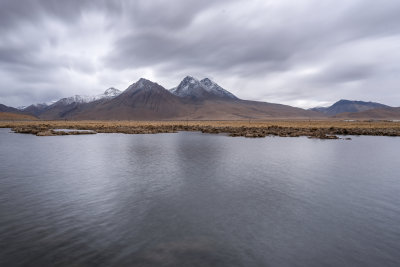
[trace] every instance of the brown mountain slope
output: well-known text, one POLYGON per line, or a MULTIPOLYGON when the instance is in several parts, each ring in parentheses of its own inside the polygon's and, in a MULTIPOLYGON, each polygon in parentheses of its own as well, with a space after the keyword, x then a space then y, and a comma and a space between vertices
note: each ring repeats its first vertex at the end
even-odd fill
POLYGON ((56 103, 50 107, 45 111, 41 114, 38 116, 42 119, 48 120, 69 118, 68 117, 68 113, 69 114, 79 108, 80 108, 80 104, 76 103, 74 103, 67 105, 63 105, 59 103, 56 103))
POLYGON ((400 107, 396 107, 398 108, 393 108, 373 109, 365 111, 349 113, 342 113, 335 116, 335 118, 359 119, 380 119, 389 120, 396 119, 396 120, 400 119, 400 107))
POLYGON ((116 101, 99 105, 92 109, 83 110, 72 115, 69 119, 95 119, 118 120, 157 120, 162 119, 175 120, 184 120, 188 119, 199 120, 228 120, 259 119, 282 118, 318 118, 322 116, 319 113, 283 105, 258 102, 240 100, 235 102, 220 100, 208 100, 201 102, 189 102, 178 99, 173 99, 168 103, 164 102, 158 103, 158 101, 153 99, 146 104, 135 105, 131 106, 122 104, 114 107, 114 103, 127 100, 116 99, 116 101))
POLYGON ((261 102, 241 100, 233 100, 229 101, 223 100, 206 100, 206 101, 192 105, 188 112, 177 118, 178 119, 186 119, 205 120, 209 119, 218 120, 236 120, 282 118, 315 118, 322 117, 320 113, 284 105, 261 102))
POLYGON ((37 118, 30 115, 23 114, 19 114, 7 112, 0 112, 0 120, 37 120, 37 118))

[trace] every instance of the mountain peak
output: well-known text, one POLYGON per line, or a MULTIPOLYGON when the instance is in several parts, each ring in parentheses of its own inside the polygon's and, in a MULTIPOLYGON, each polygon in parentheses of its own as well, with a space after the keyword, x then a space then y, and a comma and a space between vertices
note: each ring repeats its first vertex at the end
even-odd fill
POLYGON ((205 78, 200 81, 192 76, 186 76, 181 82, 178 86, 170 90, 170 92, 180 97, 188 97, 196 99, 212 98, 219 97, 217 98, 234 99, 238 99, 238 98, 208 78, 205 78))
POLYGON ((127 93, 128 94, 132 94, 136 93, 140 91, 151 92, 155 90, 159 91, 160 90, 167 90, 164 88, 156 83, 144 78, 140 78, 138 81, 130 85, 123 93, 123 94, 127 93))
POLYGON ((157 84, 158 83, 155 83, 149 80, 144 78, 140 78, 138 81, 130 86, 131 87, 133 86, 135 89, 146 88, 150 87, 157 84))
POLYGON ((192 76, 189 76, 189 75, 185 77, 182 82, 186 82, 193 83, 199 82, 200 81, 192 76))
POLYGON ((141 77, 137 82, 149 82, 154 83, 149 80, 145 78, 141 77))
POLYGON ((201 82, 204 83, 208 83, 209 84, 214 83, 212 80, 206 77, 207 78, 202 79, 201 82))
POLYGON ((356 101, 344 99, 340 99, 340 100, 334 103, 335 104, 346 104, 354 102, 356 102, 356 101))
POLYGON ((223 98, 234 99, 238 99, 237 97, 228 91, 224 89, 216 83, 212 81, 212 80, 208 78, 205 78, 200 81, 200 82, 207 91, 208 92, 216 96, 223 98))
POLYGON ((180 97, 188 97, 198 99, 203 98, 206 93, 207 95, 207 91, 205 89, 197 79, 191 76, 186 76, 180 83, 178 86, 170 90, 170 92, 180 97))
POLYGON ((109 97, 113 97, 118 95, 122 92, 121 91, 113 87, 111 87, 106 90, 105 91, 103 95, 109 97))

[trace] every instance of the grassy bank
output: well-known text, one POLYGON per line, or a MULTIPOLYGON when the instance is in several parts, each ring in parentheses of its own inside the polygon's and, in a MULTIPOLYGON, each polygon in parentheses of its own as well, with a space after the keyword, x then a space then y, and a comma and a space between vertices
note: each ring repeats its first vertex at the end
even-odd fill
POLYGON ((204 133, 226 133, 232 136, 257 137, 264 137, 270 135, 287 137, 308 136, 313 138, 330 139, 334 139, 338 135, 369 135, 392 136, 400 136, 400 122, 378 121, 349 121, 327 120, 273 120, 269 121, 0 121, 0 128, 11 128, 18 133, 29 133, 39 135, 44 132, 54 129, 79 129, 92 130, 98 133, 152 134, 157 133, 171 133, 179 131, 200 131, 204 133))

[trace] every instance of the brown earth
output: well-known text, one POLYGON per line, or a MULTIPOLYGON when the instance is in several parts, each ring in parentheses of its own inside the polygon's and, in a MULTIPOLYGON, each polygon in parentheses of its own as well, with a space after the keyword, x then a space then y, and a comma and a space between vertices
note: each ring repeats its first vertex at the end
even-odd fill
POLYGON ((0 112, 0 120, 6 121, 19 120, 39 120, 35 117, 30 115, 23 114, 19 114, 7 112, 0 112))

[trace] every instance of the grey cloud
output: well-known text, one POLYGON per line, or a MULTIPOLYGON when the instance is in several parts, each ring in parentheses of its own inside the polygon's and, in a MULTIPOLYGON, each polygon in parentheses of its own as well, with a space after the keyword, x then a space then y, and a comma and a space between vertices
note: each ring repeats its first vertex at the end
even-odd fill
POLYGON ((400 17, 396 15, 400 9, 400 5, 387 0, 390 10, 385 9, 371 1, 367 6, 364 1, 357 1, 351 5, 346 5, 348 9, 342 11, 337 2, 326 1, 324 6, 315 1, 311 1, 313 5, 309 3, 307 13, 293 11, 282 18, 276 17, 282 22, 271 26, 267 22, 254 29, 248 29, 247 25, 236 24, 231 21, 226 21, 224 16, 213 18, 207 27, 198 29, 194 25, 191 30, 149 31, 142 31, 134 32, 116 41, 113 53, 107 58, 107 62, 118 68, 124 68, 150 66, 157 64, 167 64, 169 68, 178 68, 183 65, 203 67, 213 70, 232 68, 242 65, 248 67, 248 63, 264 63, 264 71, 275 71, 275 65, 280 69, 285 65, 288 69, 297 62, 288 62, 295 54, 308 53, 311 49, 317 53, 325 53, 330 47, 335 46, 361 38, 400 33, 400 17), (318 7, 325 8, 326 12, 314 13, 314 7, 318 11, 318 7), (339 10, 334 10, 337 5, 339 10))
POLYGON ((374 36, 381 36, 394 34, 398 34, 400 30, 400 18, 398 14, 400 13, 400 4, 396 1, 389 0, 375 1, 364 1, 358 0, 351 4, 349 9, 344 12, 342 16, 338 18, 338 29, 351 30, 351 34, 356 37, 365 36, 369 37, 374 36))
POLYGON ((170 2, 172 1, 156 0, 151 1, 145 0, 135 0, 137 1, 126 2, 125 8, 128 10, 127 15, 131 21, 139 27, 154 28, 158 28, 174 30, 186 27, 190 24, 193 19, 205 9, 222 5, 228 2, 234 2, 231 0, 225 0, 217 1, 207 0, 201 1, 191 0, 170 2))
POLYGON ((154 31, 150 32, 146 31, 137 32, 119 39, 115 44, 114 52, 106 58, 107 62, 117 68, 129 68, 133 66, 139 67, 157 65, 157 64, 166 65, 170 68, 179 68, 180 66, 206 68, 213 70, 224 69, 234 67, 238 65, 246 65, 250 63, 264 63, 273 62, 279 65, 290 57, 297 51, 290 45, 294 41, 284 37, 279 37, 279 32, 266 33, 254 31, 248 31, 240 28, 234 29, 230 29, 228 25, 220 25, 206 31, 186 31, 176 32, 154 31))
POLYGON ((400 42, 400 2, 390 0, 293 1, 285 0, 277 1, 239 0, 207 1, 179 0, 170 1, 154 0, 126 0, 106 1, 72 0, 68 1, 36 0, 23 1, 3 0, 0 4, 0 76, 7 77, 0 80, 0 103, 18 105, 17 100, 27 101, 26 95, 35 99, 65 96, 83 90, 82 95, 104 90, 103 80, 112 81, 119 85, 121 80, 133 80, 149 73, 157 80, 168 81, 167 87, 178 83, 181 75, 188 74, 213 77, 240 97, 270 101, 275 100, 290 104, 299 103, 332 102, 341 98, 370 97, 370 100, 380 100, 393 105, 400 105, 400 96, 394 91, 396 80, 393 75, 400 67, 400 54, 393 43, 400 42), (382 97, 376 91, 376 87, 385 88, 386 97, 382 97), (85 37, 92 34, 95 42, 81 42, 85 37), (306 74, 308 69, 315 69, 316 73, 306 74), (98 47, 89 47, 97 42, 98 47), (101 32, 95 36, 94 31, 101 32))
POLYGON ((338 65, 332 65, 326 68, 319 74, 314 76, 312 81, 319 83, 326 84, 342 83, 358 81, 367 79, 377 75, 379 75, 379 71, 374 65, 364 64, 342 64, 338 65))
POLYGON ((49 70, 60 65, 50 59, 42 58, 38 58, 36 54, 34 49, 24 47, 20 48, 16 47, 0 47, 0 66, 3 66, 6 71, 34 71, 39 68, 42 70, 48 69, 49 70))

